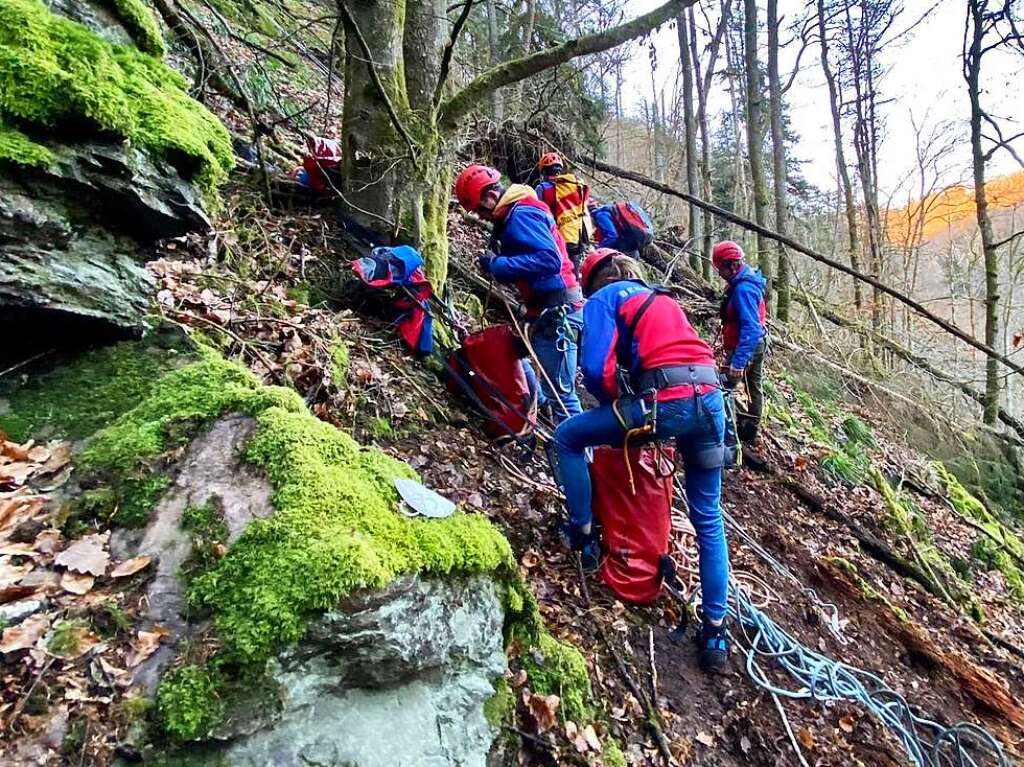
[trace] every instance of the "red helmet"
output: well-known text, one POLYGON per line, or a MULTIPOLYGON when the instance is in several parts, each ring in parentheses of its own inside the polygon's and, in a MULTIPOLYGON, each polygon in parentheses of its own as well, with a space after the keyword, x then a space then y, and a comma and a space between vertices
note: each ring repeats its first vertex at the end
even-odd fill
POLYGON ((558 166, 563 167, 564 165, 563 161, 559 154, 552 152, 550 152, 545 154, 540 158, 539 165, 540 170, 543 171, 554 166, 558 166))
POLYGON ((588 254, 582 265, 580 282, 585 295, 590 295, 589 282, 591 277, 598 267, 613 256, 622 255, 619 251, 609 248, 600 248, 592 251, 588 254))
POLYGON ((467 211, 473 212, 479 208, 483 194, 487 189, 500 182, 500 172, 490 167, 478 164, 474 164, 467 167, 460 173, 455 182, 455 193, 461 206, 467 211))
POLYGON ((743 261, 744 255, 742 248, 736 243, 732 241, 722 241, 714 246, 712 254, 712 264, 717 271, 725 262, 732 261, 743 261))

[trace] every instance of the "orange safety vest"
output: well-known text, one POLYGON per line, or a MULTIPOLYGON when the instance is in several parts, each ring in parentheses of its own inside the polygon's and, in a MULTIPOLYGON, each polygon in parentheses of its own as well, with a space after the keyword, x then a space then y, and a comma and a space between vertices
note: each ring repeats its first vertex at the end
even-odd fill
POLYGON ((579 182, 573 173, 565 173, 544 181, 542 199, 548 206, 567 244, 575 246, 584 241, 589 242, 592 231, 592 226, 587 208, 590 191, 588 186, 579 182))

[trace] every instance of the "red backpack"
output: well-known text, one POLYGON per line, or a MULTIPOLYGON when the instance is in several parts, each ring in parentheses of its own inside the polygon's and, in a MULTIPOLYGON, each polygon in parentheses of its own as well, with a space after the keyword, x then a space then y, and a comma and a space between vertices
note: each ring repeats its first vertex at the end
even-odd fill
POLYGON ((446 362, 449 375, 449 386, 455 391, 461 390, 487 418, 486 431, 495 440, 515 440, 530 435, 536 425, 538 401, 536 392, 531 392, 521 362, 522 354, 521 341, 509 325, 495 325, 467 336, 459 349, 450 355, 446 362))
POLYGON ((622 600, 639 604, 649 604, 657 598, 662 584, 662 560, 669 552, 673 487, 674 452, 671 448, 658 450, 652 445, 629 448, 629 459, 636 493, 631 490, 624 449, 596 447, 591 468, 593 514, 602 527, 602 560, 599 573, 606 585, 622 600))
POLYGON ((641 250, 651 244, 654 238, 654 229, 653 222, 649 214, 635 202, 628 201, 614 203, 612 209, 613 220, 620 236, 620 242, 627 243, 623 247, 627 250, 641 250))

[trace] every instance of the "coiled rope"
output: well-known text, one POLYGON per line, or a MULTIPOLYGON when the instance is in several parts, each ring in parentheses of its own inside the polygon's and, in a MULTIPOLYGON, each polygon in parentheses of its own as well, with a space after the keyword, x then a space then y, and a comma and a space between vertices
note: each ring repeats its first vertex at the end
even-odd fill
MULTIPOLYGON (((763 580, 748 573, 733 571, 730 576, 729 613, 740 630, 747 674, 754 684, 771 694, 801 765, 807 765, 779 699, 813 699, 821 702, 840 701, 858 703, 895 735, 912 763, 918 767, 1012 767, 998 740, 982 728, 968 721, 947 726, 913 710, 905 698, 890 687, 877 675, 828 657, 807 647, 775 623, 762 609, 772 602, 780 600, 763 580), (789 687, 773 682, 762 665, 762 661, 772 661, 796 683, 789 687)), ((699 584, 695 535, 686 514, 678 508, 672 508, 672 535, 680 578, 693 605, 699 605, 699 584)), ((733 517, 722 511, 726 524, 760 557, 776 572, 795 583, 819 611, 828 616, 826 624, 844 645, 847 641, 843 636, 836 606, 821 601, 813 590, 805 587, 793 573, 755 541, 733 517)), ((685 492, 677 478, 676 487, 685 502, 685 492)))

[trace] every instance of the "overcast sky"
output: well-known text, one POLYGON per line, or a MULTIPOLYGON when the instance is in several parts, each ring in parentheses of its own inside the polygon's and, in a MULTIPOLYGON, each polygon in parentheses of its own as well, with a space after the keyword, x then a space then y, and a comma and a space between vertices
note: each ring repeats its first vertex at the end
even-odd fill
MULTIPOLYGON (((879 152, 881 185, 890 191, 913 166, 915 143, 911 114, 919 125, 933 126, 942 120, 955 121, 961 137, 948 156, 950 181, 959 176, 969 180, 970 146, 967 137, 969 106, 960 60, 965 8, 964 0, 941 0, 931 14, 897 45, 888 46, 882 53, 889 71, 881 85, 886 135, 879 152)), ((795 128, 800 137, 797 154, 811 183, 828 189, 835 186, 835 165, 827 97, 816 45, 804 53, 800 74, 786 98, 795 128)), ((982 103, 994 114, 1009 118, 1002 132, 1008 136, 1024 130, 1024 57, 986 56, 983 73, 986 90, 982 103)), ((627 110, 635 108, 651 95, 650 65, 647 48, 635 46, 626 74, 624 94, 627 110)), ((678 49, 676 30, 664 27, 654 37, 658 61, 656 81, 670 89, 676 80, 678 49)), ((905 11, 896 24, 902 32, 935 4, 935 0, 905 0, 905 11)), ((779 0, 784 26, 801 13, 805 0, 779 0)), ((1004 151, 990 164, 990 176, 1021 169, 1004 151)), ((712 110, 726 106, 729 98, 722 80, 716 80, 711 96, 712 110)), ((628 0, 628 13, 635 15, 656 7, 660 0, 628 0)), ((783 73, 792 69, 797 44, 779 58, 783 73)), ((766 61, 766 35, 762 32, 760 58, 766 61)), ((717 9, 719 0, 700 0, 707 8, 717 9)), ((1024 156, 1024 139, 1017 142, 1018 153, 1024 156)), ((764 3, 760 4, 763 24, 764 3)), ((717 10, 709 11, 717 19, 717 10)))

